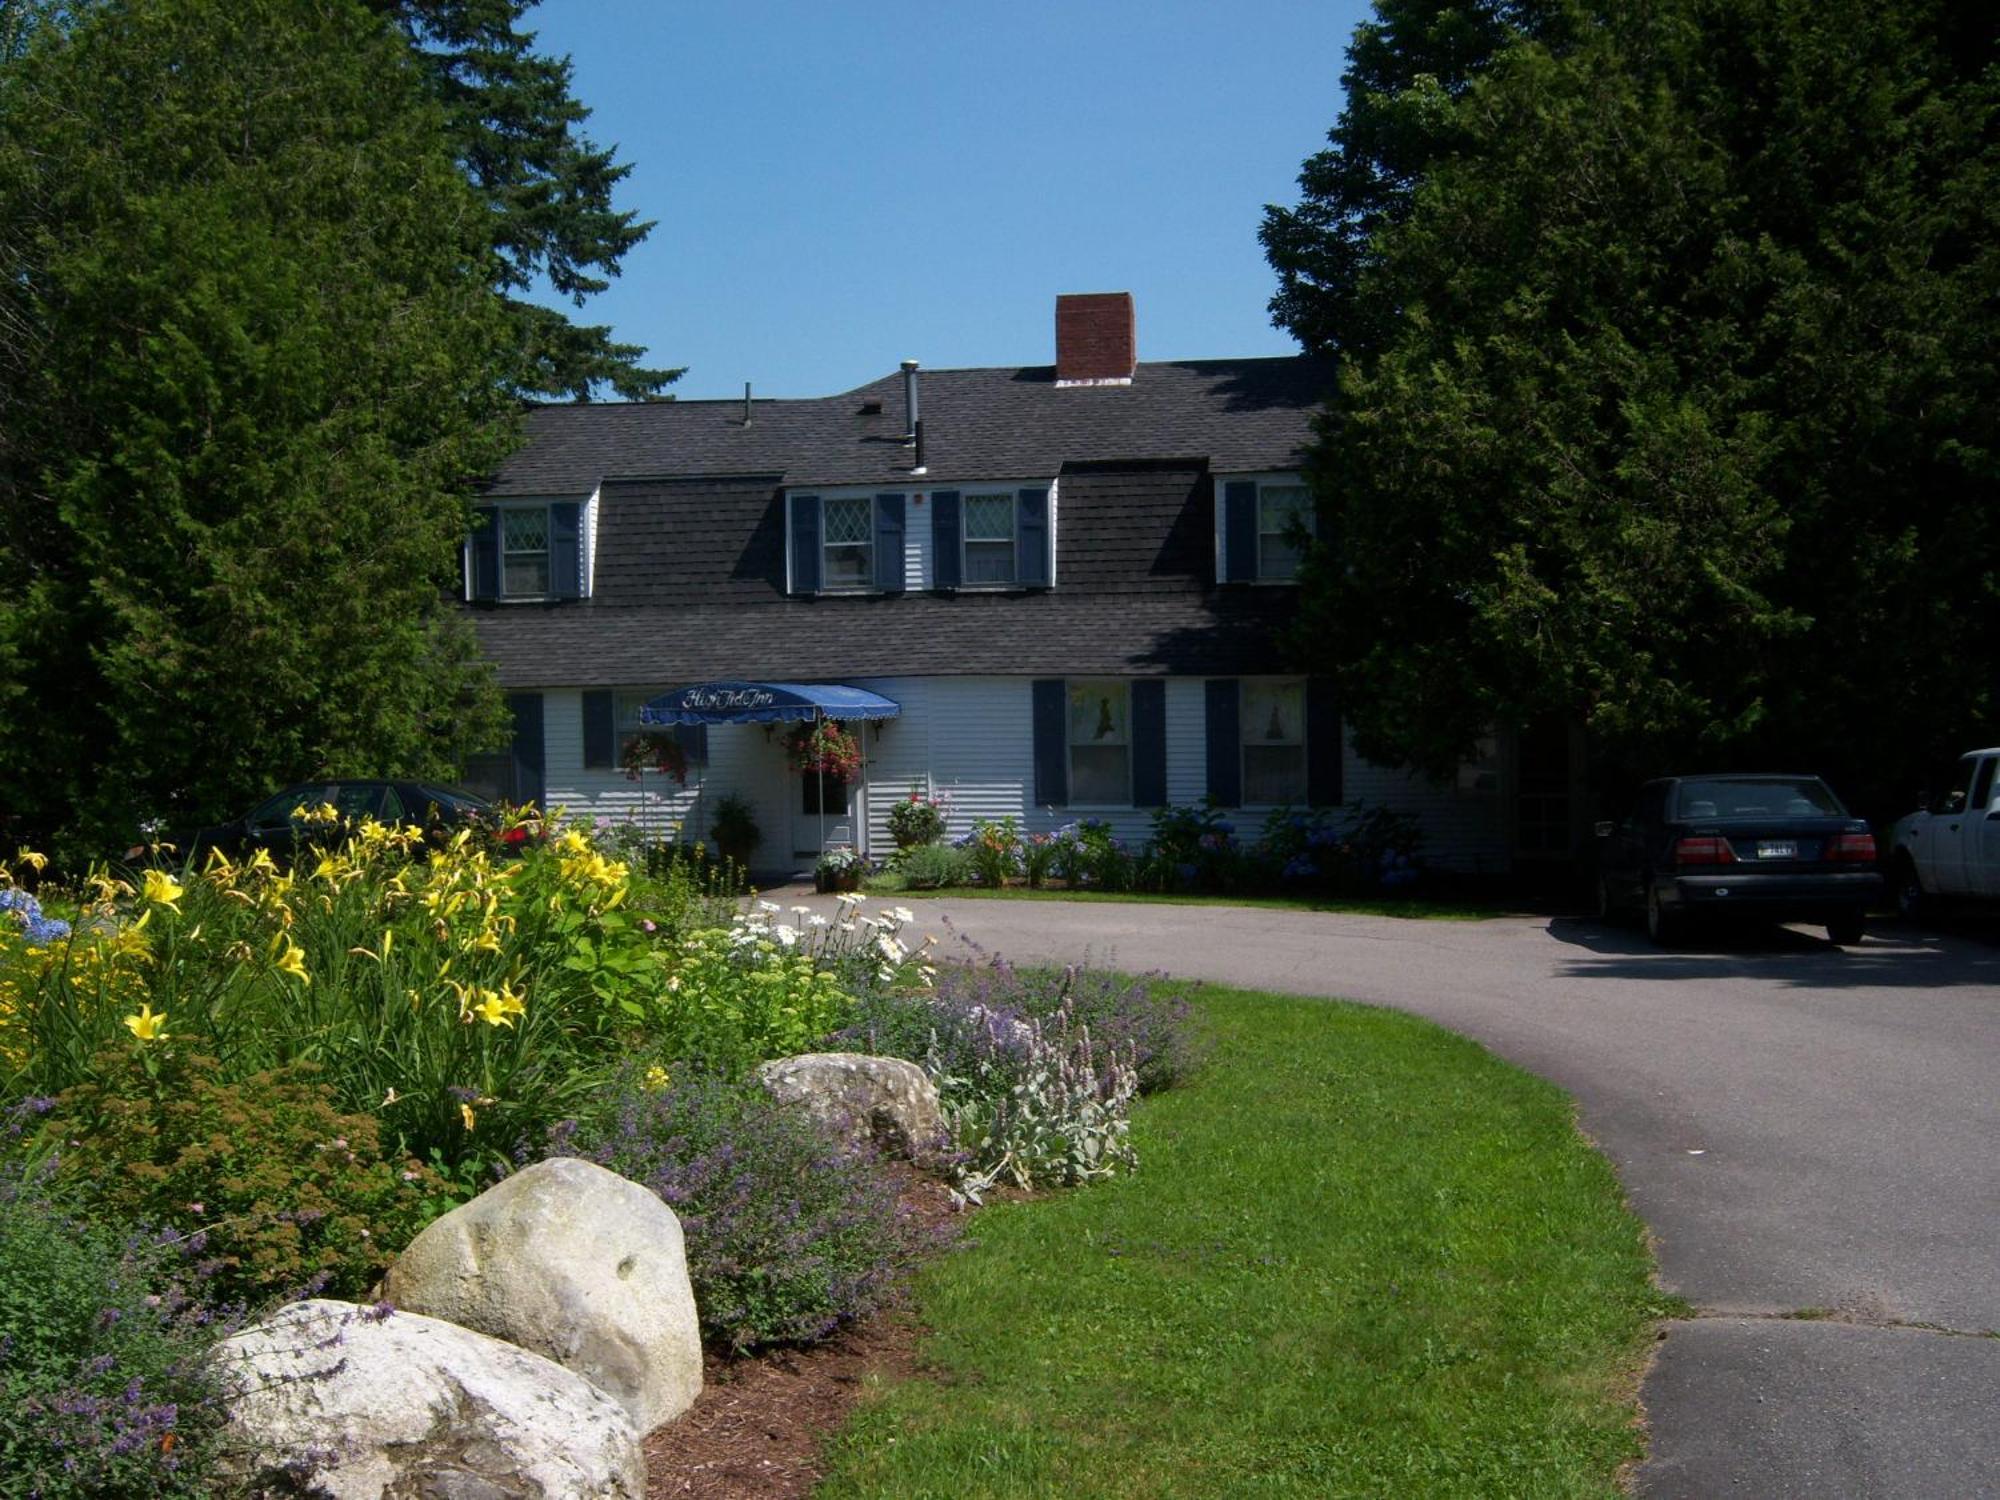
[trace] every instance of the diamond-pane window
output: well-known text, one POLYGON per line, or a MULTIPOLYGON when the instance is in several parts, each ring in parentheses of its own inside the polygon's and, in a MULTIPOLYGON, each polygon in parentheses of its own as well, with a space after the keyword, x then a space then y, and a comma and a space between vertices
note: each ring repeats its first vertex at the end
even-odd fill
POLYGON ((824 503, 822 513, 824 552, 824 587, 831 590, 867 589, 873 585, 873 502, 868 496, 828 498, 824 503))
POLYGON ((502 507, 499 514, 501 528, 502 594, 509 597, 540 597, 550 592, 549 510, 546 505, 502 507))
POLYGON ((1259 555, 1258 578, 1268 580, 1292 579, 1296 574, 1300 558, 1300 550, 1294 540, 1294 525, 1310 524, 1309 492, 1303 485, 1266 485, 1260 488, 1258 500, 1259 555))

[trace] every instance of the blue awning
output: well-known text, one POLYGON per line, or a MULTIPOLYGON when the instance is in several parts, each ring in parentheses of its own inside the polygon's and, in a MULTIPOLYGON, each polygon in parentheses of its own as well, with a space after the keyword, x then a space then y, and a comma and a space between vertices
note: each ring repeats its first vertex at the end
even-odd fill
POLYGON ((819 719, 878 720, 899 717, 900 705, 868 690, 843 685, 725 681, 693 685, 657 697, 642 705, 638 716, 643 724, 775 723, 819 719))

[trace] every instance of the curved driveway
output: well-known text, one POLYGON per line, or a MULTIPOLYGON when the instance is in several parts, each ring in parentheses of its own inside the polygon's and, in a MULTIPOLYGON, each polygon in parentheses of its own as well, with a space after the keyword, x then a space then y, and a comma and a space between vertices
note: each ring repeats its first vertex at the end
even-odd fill
POLYGON ((1470 1036, 1576 1095, 1583 1126, 1617 1166, 1635 1209, 1655 1232, 1662 1284, 1700 1309, 1697 1318, 1673 1324, 1643 1393, 1653 1437, 1638 1489, 1647 1496, 2000 1496, 2000 1070, 2000 948, 1989 937, 1880 932, 1847 952, 1791 930, 1677 952, 1656 952, 1641 935, 1574 918, 1504 918, 1474 923, 1416 921, 1226 907, 965 900, 909 900, 926 926, 945 916, 964 935, 1015 960, 1080 960, 1303 995, 1350 998, 1414 1011, 1470 1036))

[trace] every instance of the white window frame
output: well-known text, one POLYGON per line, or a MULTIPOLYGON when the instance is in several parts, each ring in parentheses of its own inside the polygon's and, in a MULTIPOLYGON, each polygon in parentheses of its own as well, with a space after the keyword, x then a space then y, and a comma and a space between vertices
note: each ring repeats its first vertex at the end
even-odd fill
MULTIPOLYGON (((1066 807, 1080 811, 1129 811, 1136 805, 1132 800, 1134 789, 1133 734, 1130 679, 1118 678, 1080 678, 1064 680, 1065 769, 1068 797, 1066 807), (1115 689, 1123 700, 1126 799, 1122 802, 1085 802, 1078 799, 1074 752, 1080 746, 1072 736, 1071 699, 1077 690, 1115 689)), ((1093 748, 1087 742, 1082 748, 1093 748)))
POLYGON ((880 592, 876 583, 876 503, 874 491, 863 494, 851 493, 820 494, 819 548, 820 592, 830 594, 855 594, 880 592), (829 542, 827 535, 827 516, 833 505, 852 505, 857 503, 861 505, 865 515, 865 539, 858 542, 829 542), (828 553, 833 546, 865 549, 867 561, 862 583, 834 583, 828 564, 828 553))
MULTIPOLYGON (((1306 694, 1308 689, 1305 677, 1239 678, 1239 702, 1237 746, 1239 785, 1242 789, 1242 808, 1264 810, 1284 806, 1307 806, 1311 801, 1311 766, 1306 694), (1247 751, 1254 746, 1275 743, 1253 732, 1254 715, 1249 711, 1249 695, 1254 688, 1282 688, 1295 685, 1299 694, 1298 736, 1295 743, 1299 751, 1299 796, 1282 803, 1252 801, 1250 794, 1251 781, 1247 751)), ((1275 742, 1289 747, 1294 741, 1275 742)))
POLYGON ((1257 486, 1258 550, 1252 583, 1257 586, 1282 587, 1296 586, 1297 574, 1276 578, 1263 577, 1261 537, 1274 534, 1262 530, 1263 497, 1266 489, 1306 488, 1307 507, 1304 517, 1309 538, 1316 533, 1316 522, 1310 489, 1299 471, 1260 471, 1255 472, 1217 473, 1214 477, 1214 536, 1215 580, 1219 585, 1228 581, 1229 568, 1227 526, 1227 486, 1232 483, 1252 482, 1257 486))
MULTIPOLYGON (((975 488, 969 486, 960 489, 959 512, 959 562, 961 590, 1011 589, 1020 587, 1021 564, 1020 543, 1020 486, 1002 487, 988 485, 975 488), (1004 579, 971 580, 970 547, 976 543, 970 535, 968 521, 970 502, 975 499, 1004 499, 1007 503, 1009 522, 1008 542, 1010 559, 1009 575, 1004 579)), ((992 539, 978 539, 978 544, 993 545, 992 539)))

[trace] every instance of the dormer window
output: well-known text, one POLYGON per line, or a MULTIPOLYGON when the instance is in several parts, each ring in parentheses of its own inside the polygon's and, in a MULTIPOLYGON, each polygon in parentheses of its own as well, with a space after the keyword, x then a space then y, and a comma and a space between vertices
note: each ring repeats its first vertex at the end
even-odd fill
POLYGON ((963 498, 964 581, 969 587, 984 584, 1009 584, 1016 581, 1016 499, 1012 493, 968 493, 963 498))
POLYGON ((989 485, 976 488, 935 490, 932 494, 932 519, 935 562, 934 587, 945 589, 1049 588, 1053 577, 1053 486, 1043 484, 1022 487, 989 485))
POLYGON ((1217 578, 1220 583, 1289 583, 1296 579, 1302 553, 1300 535, 1311 535, 1314 517, 1310 491, 1297 474, 1267 474, 1220 479, 1216 532, 1217 578))
POLYGON ((823 524, 824 567, 821 587, 828 592, 869 591, 876 586, 874 563, 874 522, 871 498, 866 496, 829 497, 824 501, 823 524))
POLYGON ((474 601, 515 602, 580 598, 587 592, 586 504, 572 500, 508 500, 476 508, 474 529, 465 546, 467 598, 474 601))

